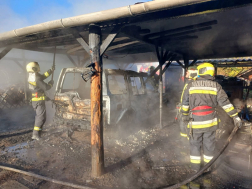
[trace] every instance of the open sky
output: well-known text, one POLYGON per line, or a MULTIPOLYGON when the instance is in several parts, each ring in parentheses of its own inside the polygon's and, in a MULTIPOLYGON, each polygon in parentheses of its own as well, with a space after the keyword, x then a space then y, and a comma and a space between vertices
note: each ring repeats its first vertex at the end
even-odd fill
POLYGON ((0 33, 15 29, 24 27, 48 21, 79 15, 110 9, 125 6, 134 4, 137 2, 146 2, 151 0, 89 0, 0 0, 0 33))

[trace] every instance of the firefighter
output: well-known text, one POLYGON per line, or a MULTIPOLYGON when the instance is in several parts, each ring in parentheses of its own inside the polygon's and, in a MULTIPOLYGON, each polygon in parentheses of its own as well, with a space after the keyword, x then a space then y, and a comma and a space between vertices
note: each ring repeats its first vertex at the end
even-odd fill
MULTIPOLYGON (((158 88, 159 80, 159 75, 158 75, 155 73, 151 78, 151 82, 153 86, 153 87, 158 88)), ((149 74, 151 74, 155 69, 155 67, 154 66, 150 66, 149 69, 149 74)))
POLYGON ((29 89, 31 90, 32 96, 32 106, 36 113, 35 120, 34 128, 33 132, 32 139, 37 140, 41 139, 40 138, 40 132, 46 120, 46 114, 45 99, 46 101, 45 91, 51 89, 54 83, 52 80, 48 82, 48 84, 43 81, 44 80, 49 77, 54 70, 54 66, 42 75, 39 73, 40 69, 39 63, 35 62, 31 62, 27 64, 26 69, 28 73, 28 77, 29 89))
POLYGON ((195 171, 199 171, 201 166, 202 161, 201 152, 201 147, 203 150, 203 159, 204 163, 208 163, 213 157, 215 148, 215 136, 216 130, 218 126, 218 121, 217 114, 215 109, 218 105, 222 107, 229 116, 234 119, 234 124, 240 128, 242 124, 241 120, 238 116, 237 110, 234 107, 230 102, 225 92, 222 88, 218 83, 214 81, 215 70, 213 65, 209 63, 203 63, 197 67, 198 71, 198 76, 196 80, 188 84, 183 96, 181 110, 184 115, 182 116, 183 121, 188 122, 187 127, 189 135, 190 147, 190 156, 191 168, 195 171), (189 114, 190 119, 186 118, 186 114, 189 114))
MULTIPOLYGON (((197 66, 190 66, 187 71, 186 74, 186 79, 187 79, 183 89, 180 102, 178 106, 177 107, 179 111, 178 114, 180 130, 180 136, 184 138, 188 138, 186 130, 186 127, 185 122, 180 118, 182 117, 181 106, 180 108, 182 101, 184 92, 186 89, 189 83, 190 83, 194 80, 196 79, 197 75, 197 66)), ((185 116, 188 116, 186 112, 185 116)))

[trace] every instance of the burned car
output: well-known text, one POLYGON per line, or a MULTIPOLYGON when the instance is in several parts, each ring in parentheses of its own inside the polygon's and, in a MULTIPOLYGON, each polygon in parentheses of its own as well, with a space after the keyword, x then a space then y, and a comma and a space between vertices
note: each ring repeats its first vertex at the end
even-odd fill
MULTIPOLYGON (((123 128, 128 127, 128 125, 133 125, 141 123, 148 122, 147 120, 158 113, 158 91, 150 84, 145 82, 148 73, 139 73, 134 71, 130 71, 110 69, 105 69, 102 74, 103 80, 103 123, 105 128, 112 126, 123 128)), ((57 120, 64 120, 65 123, 78 124, 83 129, 90 129, 91 107, 90 106, 90 82, 85 82, 81 76, 88 71, 88 68, 64 68, 61 72, 56 87, 56 91, 54 99, 56 106, 56 114, 55 116, 57 120)))

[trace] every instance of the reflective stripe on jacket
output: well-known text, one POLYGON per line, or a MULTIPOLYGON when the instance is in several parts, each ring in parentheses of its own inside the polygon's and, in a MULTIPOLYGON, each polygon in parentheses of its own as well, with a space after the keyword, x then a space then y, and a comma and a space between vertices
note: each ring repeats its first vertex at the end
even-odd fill
POLYGON ((32 101, 38 101, 45 100, 46 98, 44 91, 46 91, 50 89, 51 89, 51 85, 48 84, 43 81, 45 76, 42 75, 38 73, 36 73, 35 80, 36 81, 30 82, 32 81, 28 81, 29 85, 33 87, 29 87, 32 93, 32 101))

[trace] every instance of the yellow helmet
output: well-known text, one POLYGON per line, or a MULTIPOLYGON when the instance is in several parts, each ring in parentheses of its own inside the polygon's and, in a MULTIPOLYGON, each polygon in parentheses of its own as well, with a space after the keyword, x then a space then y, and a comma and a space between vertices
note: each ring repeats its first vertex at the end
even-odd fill
POLYGON ((31 62, 27 64, 26 67, 27 72, 39 72, 40 71, 40 67, 38 63, 39 62, 31 62))
POLYGON ((201 76, 207 75, 214 76, 215 74, 215 70, 214 66, 210 63, 204 63, 202 64, 197 67, 198 71, 198 75, 201 76))

